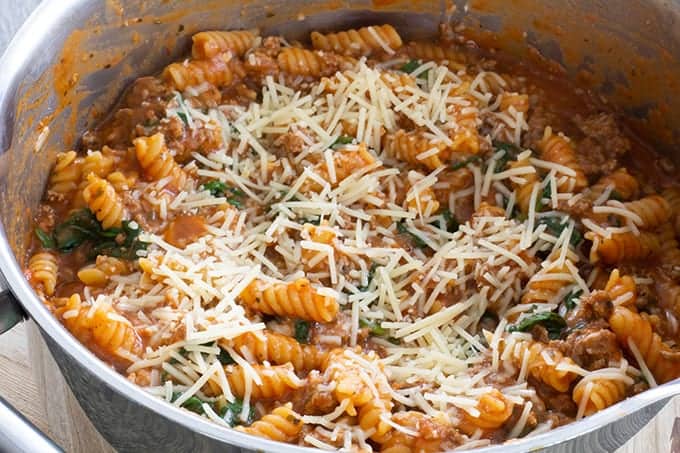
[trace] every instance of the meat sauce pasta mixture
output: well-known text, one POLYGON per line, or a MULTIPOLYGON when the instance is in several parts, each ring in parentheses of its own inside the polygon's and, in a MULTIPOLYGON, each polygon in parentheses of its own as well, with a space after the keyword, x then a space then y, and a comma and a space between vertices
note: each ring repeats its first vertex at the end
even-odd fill
POLYGON ((108 120, 83 136, 80 151, 59 152, 38 217, 26 276, 62 324, 99 357, 149 393, 225 426, 279 441, 328 449, 393 452, 429 452, 475 447, 540 433, 600 411, 627 397, 680 376, 680 356, 676 349, 680 311, 680 189, 672 185, 670 165, 621 127, 599 101, 556 75, 483 51, 444 28, 439 41, 407 43, 390 24, 326 34, 312 32, 309 47, 252 31, 205 31, 193 36, 192 55, 132 84, 108 120))

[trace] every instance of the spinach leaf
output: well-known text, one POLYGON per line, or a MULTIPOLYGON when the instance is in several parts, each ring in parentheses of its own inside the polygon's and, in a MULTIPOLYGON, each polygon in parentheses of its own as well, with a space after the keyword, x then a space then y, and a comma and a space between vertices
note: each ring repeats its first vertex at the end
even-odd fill
MULTIPOLYGON (((548 217, 543 217, 538 220, 537 225, 545 224, 549 232, 558 237, 568 225, 568 220, 563 222, 559 216, 552 216, 548 217)), ((574 228, 571 236, 569 240, 572 246, 576 247, 582 242, 583 238, 582 234, 575 228, 574 228)))
POLYGON ((56 248, 56 243, 53 237, 40 228, 36 226, 35 233, 41 243, 42 247, 48 249, 52 249, 56 248))
POLYGON ((360 327, 369 329, 370 336, 371 335, 384 338, 391 343, 396 345, 400 344, 399 340, 393 337, 389 336, 386 330, 381 327, 379 323, 361 318, 359 318, 359 325, 360 327))
MULTIPOLYGON (((200 415, 205 414, 202 406, 202 404, 206 402, 195 396, 192 396, 181 404, 181 407, 200 415)), ((172 398, 172 402, 176 401, 183 392, 174 392, 172 398)))
POLYGON ((225 365, 229 365, 237 363, 235 361, 229 353, 225 350, 221 348, 220 347, 220 352, 217 357, 221 364, 225 365))
POLYGON ((442 211, 442 215, 446 223, 446 231, 453 233, 459 230, 460 225, 456 219, 453 215, 447 208, 442 211))
POLYGON ((623 201, 623 197, 618 191, 614 190, 610 193, 609 198, 609 200, 623 201))
POLYGON ((367 291, 375 275, 375 272, 378 266, 377 263, 373 262, 371 266, 368 273, 368 276, 366 285, 358 287, 358 289, 362 292, 363 292, 367 291))
POLYGON ((240 209, 243 207, 243 198, 245 194, 242 190, 237 188, 228 186, 226 183, 218 180, 213 180, 203 184, 202 186, 203 190, 207 190, 215 197, 226 197, 228 203, 240 209))
POLYGON ((427 243, 423 241, 424 240, 409 230, 403 220, 397 223, 397 231, 402 234, 409 236, 414 246, 418 248, 426 248, 428 247, 427 243))
POLYGON ((295 332, 294 336, 298 342, 304 344, 309 343, 310 333, 310 322, 305 320, 295 320, 295 332))
POLYGON ((494 169, 494 173, 497 173, 503 171, 507 165, 509 161, 514 159, 521 153, 521 149, 514 144, 500 141, 493 140, 492 144, 496 152, 501 151, 503 152, 502 156, 497 160, 494 169))
POLYGON ((552 312, 540 312, 526 317, 516 324, 510 326, 506 329, 510 332, 527 332, 537 325, 542 325, 547 331, 550 338, 554 339, 558 338, 562 332, 566 327, 566 321, 559 314, 552 312))
POLYGON ((330 147, 333 149, 337 149, 343 145, 351 144, 353 142, 354 138, 350 136, 340 135, 330 147))
MULTIPOLYGON (((422 62, 418 60, 410 60, 399 68, 403 72, 410 74, 419 68, 422 64, 422 62)), ((427 70, 417 75, 417 78, 427 80, 428 76, 429 70, 427 70)))
POLYGON ((240 424, 250 425, 254 421, 255 415, 255 408, 251 405, 246 422, 242 422, 240 416, 243 409, 243 401, 237 397, 232 403, 228 402, 226 404, 218 414, 231 426, 242 425, 240 424))
POLYGON ((51 234, 38 229, 35 232, 43 245, 48 248, 53 248, 65 253, 71 252, 76 248, 86 242, 95 243, 90 254, 92 259, 98 255, 105 255, 130 260, 137 259, 137 251, 146 250, 149 244, 138 239, 138 237, 142 231, 136 222, 123 221, 121 227, 104 230, 94 214, 88 209, 82 209, 73 212, 64 222, 56 226, 51 234))
POLYGON ((183 112, 178 111, 177 114, 177 116, 181 119, 183 123, 187 126, 189 125, 188 120, 188 119, 185 113, 183 112))
POLYGON ((575 308, 581 295, 582 295, 582 290, 574 290, 567 295, 564 300, 564 304, 567 309, 567 310, 571 310, 575 308))
POLYGON ((481 158, 478 156, 471 156, 471 157, 464 159, 453 164, 449 167, 453 170, 458 170, 463 168, 467 166, 472 163, 475 163, 481 161, 481 158))

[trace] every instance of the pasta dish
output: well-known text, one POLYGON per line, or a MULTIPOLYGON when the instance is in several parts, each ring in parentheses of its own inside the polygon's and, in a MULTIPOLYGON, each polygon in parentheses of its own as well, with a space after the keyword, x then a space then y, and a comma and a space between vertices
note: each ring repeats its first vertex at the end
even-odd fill
POLYGON ((195 33, 190 57, 167 66, 159 75, 137 79, 103 123, 83 135, 79 149, 58 153, 36 221, 25 276, 61 323, 97 356, 151 394, 219 424, 278 441, 330 450, 398 452, 436 452, 477 447, 541 433, 605 409, 625 398, 680 376, 680 356, 675 348, 680 310, 680 187, 673 185, 674 166, 629 132, 605 104, 558 73, 522 63, 478 47, 443 26, 438 42, 405 42, 391 25, 378 25, 333 33, 312 32, 309 46, 249 30, 195 33))

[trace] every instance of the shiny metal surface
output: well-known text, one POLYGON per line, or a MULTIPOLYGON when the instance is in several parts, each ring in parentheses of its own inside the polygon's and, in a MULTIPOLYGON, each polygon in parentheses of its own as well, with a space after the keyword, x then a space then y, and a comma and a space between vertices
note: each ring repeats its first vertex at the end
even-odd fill
MULTIPOLYGON (((313 28, 331 29, 378 22, 393 22, 407 38, 430 36, 442 19, 499 32, 520 29, 519 41, 500 41, 507 50, 522 55, 527 43, 562 63, 570 73, 589 72, 594 85, 640 119, 668 128, 667 134, 652 134, 659 145, 672 144, 680 132, 680 98, 675 75, 680 74, 680 27, 674 26, 680 16, 680 3, 655 0, 573 1, 546 0, 472 2, 467 11, 461 1, 454 12, 443 2, 381 2, 381 8, 366 0, 340 2, 331 10, 325 1, 235 1, 161 0, 147 2, 84 0, 50 0, 43 2, 24 25, 0 62, 5 71, 0 81, 0 253, 1 268, 13 293, 40 327, 50 349, 86 413, 109 442, 120 451, 237 451, 239 447, 254 450, 289 452, 312 450, 251 437, 222 427, 150 396, 105 365, 70 335, 43 306, 25 280, 19 262, 23 261, 31 211, 38 203, 55 153, 74 145, 75 133, 91 125, 91 112, 107 110, 125 84, 137 76, 152 73, 187 49, 188 35, 201 29, 262 27, 264 33, 284 33, 294 38, 303 37, 313 28), (67 61, 70 75, 77 74, 72 87, 59 94, 54 82, 55 64, 67 61), (39 121, 47 118, 52 126, 45 147, 34 150, 39 121), (550 18, 567 26, 569 33, 542 25, 536 16, 550 18), (111 66, 88 64, 89 53, 96 62, 100 55, 110 55, 111 66), (75 55, 60 52, 73 31, 80 39, 71 41, 75 55), (669 77, 661 78, 644 68, 655 68, 669 77), (636 73, 627 73, 632 60, 640 67, 636 73), (594 17, 606 27, 593 26, 594 17)), ((552 446, 551 451, 613 451, 642 426, 672 396, 680 392, 679 381, 637 395, 582 421, 536 436, 477 451, 519 452, 552 446)))
POLYGON ((59 453, 63 451, 47 437, 43 435, 24 417, 12 409, 2 397, 0 397, 0 419, 3 425, 0 431, 0 452, 7 452, 18 453, 29 452, 52 453, 59 453))

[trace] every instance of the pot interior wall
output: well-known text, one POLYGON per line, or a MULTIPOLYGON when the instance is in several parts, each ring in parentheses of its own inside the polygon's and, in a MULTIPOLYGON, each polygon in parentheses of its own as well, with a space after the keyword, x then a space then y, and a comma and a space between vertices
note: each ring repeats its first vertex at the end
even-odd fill
POLYGON ((280 0, 240 2, 230 1, 172 0, 140 2, 101 2, 72 0, 67 2, 46 29, 27 31, 31 39, 20 43, 29 57, 11 71, 12 88, 0 103, 3 127, 0 144, 0 214, 8 239, 21 263, 26 251, 26 239, 31 233, 31 218, 42 195, 55 154, 76 146, 78 133, 95 124, 109 110, 125 86, 138 76, 152 73, 189 50, 190 36, 198 30, 260 27, 263 33, 282 33, 292 39, 306 40, 311 29, 330 30, 371 23, 392 22, 407 39, 433 37, 441 21, 466 26, 466 34, 525 58, 530 45, 600 92, 633 118, 633 125, 644 131, 650 140, 672 154, 680 137, 680 117, 672 114, 680 108, 680 27, 674 26, 679 16, 680 4, 651 0, 580 1, 538 0, 473 0, 469 2, 377 0, 343 1, 290 1, 280 0))

